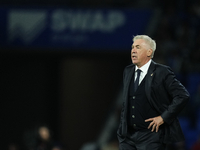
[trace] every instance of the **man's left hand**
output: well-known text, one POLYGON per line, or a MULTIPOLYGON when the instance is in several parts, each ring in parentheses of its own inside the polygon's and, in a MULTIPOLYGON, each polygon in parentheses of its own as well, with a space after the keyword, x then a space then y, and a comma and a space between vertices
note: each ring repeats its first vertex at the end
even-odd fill
POLYGON ((157 117, 151 118, 145 120, 145 122, 147 122, 151 121, 151 122, 148 127, 148 129, 152 127, 152 131, 151 129, 152 133, 155 129, 157 133, 159 129, 159 126, 163 124, 164 122, 163 118, 160 116, 157 117))

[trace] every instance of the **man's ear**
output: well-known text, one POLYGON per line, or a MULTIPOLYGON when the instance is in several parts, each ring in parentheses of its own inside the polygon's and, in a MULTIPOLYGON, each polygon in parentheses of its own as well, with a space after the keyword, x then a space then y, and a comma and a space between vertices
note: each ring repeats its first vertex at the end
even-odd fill
POLYGON ((152 56, 153 50, 152 49, 148 49, 147 52, 147 56, 150 57, 152 56))

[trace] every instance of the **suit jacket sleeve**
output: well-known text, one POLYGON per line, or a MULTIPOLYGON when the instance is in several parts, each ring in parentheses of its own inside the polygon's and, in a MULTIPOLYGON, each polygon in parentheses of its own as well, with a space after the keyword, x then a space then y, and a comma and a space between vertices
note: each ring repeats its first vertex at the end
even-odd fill
POLYGON ((174 74, 169 67, 167 67, 165 75, 164 86, 166 87, 164 87, 167 91, 169 94, 171 98, 170 105, 167 106, 165 110, 161 115, 165 123, 170 124, 171 124, 174 119, 175 118, 176 118, 178 114, 185 106, 189 99, 189 94, 188 92, 182 84, 176 79, 174 74))

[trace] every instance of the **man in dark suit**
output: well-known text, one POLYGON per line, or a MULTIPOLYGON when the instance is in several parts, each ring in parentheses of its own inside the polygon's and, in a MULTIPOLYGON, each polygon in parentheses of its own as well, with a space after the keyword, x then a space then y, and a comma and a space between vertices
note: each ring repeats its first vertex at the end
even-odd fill
POLYGON ((121 117, 119 127, 117 132, 118 136, 120 150, 165 150, 167 145, 167 144, 184 140, 184 136, 179 123, 177 116, 187 103, 189 99, 189 94, 183 85, 176 79, 174 74, 170 68, 166 66, 156 63, 152 60, 154 53, 156 49, 156 45, 155 41, 148 36, 144 35, 136 35, 133 39, 131 54, 132 64, 126 67, 124 71, 123 82, 123 105, 121 113, 121 117))

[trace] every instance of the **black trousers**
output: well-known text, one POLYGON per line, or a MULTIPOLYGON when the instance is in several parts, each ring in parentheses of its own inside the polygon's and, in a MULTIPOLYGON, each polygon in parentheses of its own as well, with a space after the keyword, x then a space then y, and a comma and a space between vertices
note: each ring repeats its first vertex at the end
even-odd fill
POLYGON ((136 131, 130 132, 129 130, 127 137, 123 141, 119 143, 119 150, 166 150, 166 145, 162 143, 162 131, 160 130, 157 132, 151 132, 151 130, 150 130, 144 129, 146 130, 136 131))

